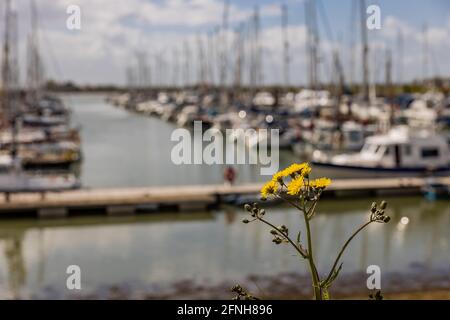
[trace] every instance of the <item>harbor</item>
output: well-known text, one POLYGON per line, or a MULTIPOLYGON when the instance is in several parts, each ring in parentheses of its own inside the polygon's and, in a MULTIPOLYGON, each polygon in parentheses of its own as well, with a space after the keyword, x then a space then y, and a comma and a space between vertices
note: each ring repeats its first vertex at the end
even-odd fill
POLYGON ((299 248, 312 252, 306 243, 313 243, 318 275, 324 279, 337 251, 360 224, 377 222, 359 233, 343 256, 343 270, 330 293, 333 299, 366 299, 376 291, 367 288, 368 267, 375 265, 382 271, 382 294, 388 299, 450 299, 450 203, 450 71, 446 57, 450 32, 441 15, 450 12, 450 7, 435 5, 423 11, 423 25, 382 1, 382 29, 367 28, 366 0, 348 0, 340 8, 326 0, 248 2, 222 0, 193 4, 189 1, 157 1, 135 5, 114 4, 110 14, 97 16, 97 4, 80 3, 82 29, 66 29, 65 6, 8 0, 0 5, 1 57, 0 116, 0 299, 203 299, 232 299, 230 288, 238 283, 262 299, 311 299, 312 286, 307 265, 278 237, 287 225, 299 248), (79 290, 67 287, 68 266, 76 265, 82 270, 79 290), (289 206, 291 200, 314 202, 311 226, 305 231, 308 216, 305 205, 289 206), (204 24, 189 20, 192 14, 208 9, 215 13, 204 24), (253 203, 262 209, 271 228, 258 223, 253 203), (89 12, 106 26, 118 26, 107 32, 83 12, 89 12), (173 18, 172 6, 184 13, 189 23, 173 18), (153 18, 150 25, 143 12, 153 18), (294 166, 308 169, 288 171, 294 166), (291 189, 299 181, 299 190, 291 189))

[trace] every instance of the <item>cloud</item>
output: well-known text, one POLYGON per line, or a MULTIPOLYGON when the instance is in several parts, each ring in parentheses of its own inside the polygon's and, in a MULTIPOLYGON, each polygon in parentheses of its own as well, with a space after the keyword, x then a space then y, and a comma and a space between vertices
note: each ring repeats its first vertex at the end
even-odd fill
MULTIPOLYGON (((186 60, 182 55, 184 43, 188 43, 192 54, 191 65, 192 79, 198 75, 198 34, 202 34, 205 53, 208 42, 214 43, 216 60, 223 42, 220 37, 212 38, 207 41, 206 34, 211 35, 213 30, 222 24, 224 4, 222 0, 132 0, 122 1, 100 0, 37 0, 41 26, 40 35, 41 50, 45 57, 49 77, 59 79, 71 79, 83 83, 124 83, 125 67, 136 62, 136 51, 147 52, 148 63, 154 65, 156 56, 162 57, 166 64, 165 71, 167 79, 174 72, 171 67, 176 56, 173 52, 178 51, 179 65, 186 60), (81 31, 70 31, 66 29, 66 7, 71 4, 80 5, 82 27, 81 31), (51 56, 55 56, 62 71, 62 77, 57 71, 51 56)), ((417 70, 421 60, 423 37, 422 29, 416 27, 405 17, 387 15, 383 21, 381 31, 369 32, 371 51, 371 56, 378 62, 371 61, 371 70, 383 61, 385 49, 390 47, 394 54, 394 59, 400 59, 396 51, 396 42, 400 30, 404 39, 404 54, 402 58, 405 72, 404 79, 411 79, 420 75, 417 70)), ((266 83, 280 82, 282 78, 283 49, 281 28, 278 22, 273 22, 262 23, 261 38, 266 83)), ((307 62, 304 45, 306 32, 303 22, 292 20, 288 28, 288 33, 290 41, 291 71, 293 82, 304 82, 306 78, 307 62)), ((345 44, 331 43, 322 37, 320 43, 320 52, 322 75, 324 79, 329 79, 332 62, 332 51, 339 48, 345 71, 354 69, 356 74, 360 74, 360 46, 357 39, 355 53, 345 44), (352 55, 356 57, 356 61, 351 61, 352 55)), ((434 25, 428 29, 427 36, 428 42, 441 74, 450 74, 450 62, 445 58, 450 49, 450 15, 441 27, 434 25)), ((29 14, 29 1, 19 0, 14 2, 19 12, 20 24, 20 45, 23 79, 25 74, 26 38, 30 31, 29 14)), ((244 6, 234 1, 230 6, 230 31, 241 22, 248 21, 255 9, 250 6, 244 6)), ((259 6, 261 18, 280 17, 280 2, 274 2, 259 6)), ((233 68, 232 63, 235 59, 234 35, 229 31, 230 75, 233 68)), ((301 4, 302 0, 288 0, 287 5, 301 4)), ((220 63, 212 60, 216 73, 220 63)))
POLYGON ((396 17, 392 16, 387 16, 384 20, 382 24, 381 33, 385 38, 392 38, 390 39, 396 38, 399 32, 401 32, 404 36, 408 37, 413 35, 417 33, 416 32, 410 25, 396 17))

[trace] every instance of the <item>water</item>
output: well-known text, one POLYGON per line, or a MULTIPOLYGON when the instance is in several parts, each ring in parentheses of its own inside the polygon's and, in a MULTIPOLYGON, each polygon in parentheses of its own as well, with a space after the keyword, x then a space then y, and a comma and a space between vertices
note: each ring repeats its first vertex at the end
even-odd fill
MULTIPOLYGON (((0 297, 52 297, 71 296, 66 287, 66 267, 73 264, 80 265, 82 272, 82 293, 87 294, 115 286, 127 286, 140 290, 163 290, 175 282, 190 279, 200 283, 211 285, 224 281, 240 281, 250 275, 273 275, 293 271, 306 275, 306 265, 298 261, 288 246, 274 246, 266 227, 259 224, 241 224, 245 214, 241 209, 228 208, 218 211, 176 214, 169 213, 127 217, 81 217, 62 220, 0 220, 0 297)), ((167 141, 173 127, 158 120, 140 117, 106 105, 102 96, 71 97, 71 104, 74 108, 74 120, 82 125, 84 161, 81 168, 81 180, 86 187, 111 187, 206 183, 220 183, 222 179, 222 167, 177 167, 168 162, 167 141)), ((377 264, 385 275, 396 272, 413 273, 419 283, 427 281, 421 275, 437 271, 449 276, 450 250, 450 208, 446 201, 430 203, 420 198, 388 198, 391 221, 388 225, 373 225, 359 236, 352 244, 344 257, 344 273, 365 272, 368 265, 377 264), (400 223, 402 217, 408 217, 410 222, 406 225, 400 223)), ((331 264, 339 248, 354 228, 364 222, 372 199, 350 200, 322 200, 312 226, 320 272, 324 273, 331 264)), ((303 225, 301 218, 296 211, 283 207, 267 208, 269 218, 277 224, 286 224, 294 234, 303 225)), ((259 180, 258 168, 241 168, 239 172, 241 181, 259 180)), ((283 161, 290 161, 288 153, 283 161)))
MULTIPOLYGON (((81 170, 81 179, 85 187, 129 187, 146 186, 217 183, 223 183, 223 175, 224 165, 199 165, 177 166, 170 160, 172 148, 178 143, 172 142, 170 138, 175 126, 154 118, 148 118, 124 111, 106 104, 102 95, 86 95, 67 97, 74 109, 73 120, 82 125, 82 133, 84 160, 81 170)), ((260 167, 256 165, 237 166, 238 173, 237 182, 244 182, 261 180, 260 167)), ((294 158, 290 153, 282 152, 280 156, 280 162, 284 165, 292 162, 294 158)))

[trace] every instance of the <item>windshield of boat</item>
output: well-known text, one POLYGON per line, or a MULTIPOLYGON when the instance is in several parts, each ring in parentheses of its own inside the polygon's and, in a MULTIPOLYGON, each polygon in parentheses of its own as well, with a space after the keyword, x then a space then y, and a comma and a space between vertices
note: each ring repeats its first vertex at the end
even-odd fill
POLYGON ((386 146, 383 146, 378 144, 370 143, 366 143, 363 147, 361 151, 362 153, 370 155, 384 155, 384 154, 386 150, 386 146))

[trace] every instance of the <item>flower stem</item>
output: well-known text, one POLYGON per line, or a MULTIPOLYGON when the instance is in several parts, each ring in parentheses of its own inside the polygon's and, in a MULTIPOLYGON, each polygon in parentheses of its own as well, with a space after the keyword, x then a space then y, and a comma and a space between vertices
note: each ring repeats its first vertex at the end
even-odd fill
POLYGON ((306 212, 304 212, 304 217, 306 228, 307 234, 308 256, 308 260, 312 277, 312 278, 314 293, 315 300, 322 300, 322 295, 320 285, 320 281, 318 273, 314 262, 313 251, 312 239, 311 236, 310 223, 308 218, 306 212))
POLYGON ((375 221, 371 220, 370 220, 358 228, 350 237, 345 243, 339 253, 327 277, 325 281, 326 282, 328 282, 331 278, 339 262, 339 261, 350 242, 352 241, 355 236, 373 222, 375 221))
POLYGON ((258 220, 259 220, 272 228, 278 231, 280 235, 286 239, 296 250, 303 258, 307 258, 308 256, 307 252, 305 252, 301 246, 294 243, 294 241, 287 235, 279 231, 279 229, 271 223, 264 219, 259 217, 258 220))

